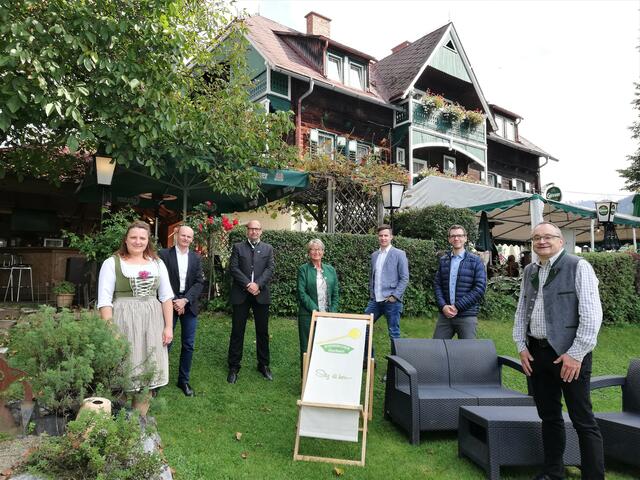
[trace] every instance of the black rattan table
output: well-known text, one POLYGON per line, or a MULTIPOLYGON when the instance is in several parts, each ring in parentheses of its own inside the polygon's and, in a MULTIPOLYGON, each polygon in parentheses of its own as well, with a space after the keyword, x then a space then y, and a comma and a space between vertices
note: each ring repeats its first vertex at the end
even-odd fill
MULTIPOLYGON (((543 464, 543 456, 541 423, 535 407, 509 406, 465 406, 459 408, 458 451, 460 457, 464 456, 470 459, 484 469, 489 479, 496 480, 500 478, 500 466, 526 466, 543 464)), ((565 465, 580 465, 580 453, 577 435, 567 414, 564 413, 566 432, 566 445, 564 460, 565 465)))

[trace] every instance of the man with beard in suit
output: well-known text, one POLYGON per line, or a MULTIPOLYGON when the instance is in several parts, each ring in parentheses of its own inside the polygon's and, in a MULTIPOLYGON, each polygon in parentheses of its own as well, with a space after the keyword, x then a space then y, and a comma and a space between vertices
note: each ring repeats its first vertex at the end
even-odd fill
POLYGON ((275 268, 274 254, 272 246, 260 240, 262 229, 260 222, 256 220, 252 220, 247 223, 247 240, 233 244, 229 267, 232 278, 230 297, 233 310, 232 317, 232 329, 230 339, 228 355, 228 374, 227 381, 232 384, 236 383, 242 360, 245 330, 250 308, 253 312, 256 332, 257 358, 257 369, 265 379, 271 381, 273 377, 269 365, 270 360, 268 324, 270 297, 269 287, 275 268))

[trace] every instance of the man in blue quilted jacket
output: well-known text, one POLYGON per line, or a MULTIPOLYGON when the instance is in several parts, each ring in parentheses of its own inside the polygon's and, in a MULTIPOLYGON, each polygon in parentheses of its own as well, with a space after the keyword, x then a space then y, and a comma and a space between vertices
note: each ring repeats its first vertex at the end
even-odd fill
POLYGON ((459 339, 476 339, 477 327, 477 316, 479 309, 479 304, 485 292, 487 280, 484 264, 480 258, 465 249, 467 238, 466 230, 460 225, 452 225, 448 231, 448 241, 453 249, 439 259, 439 267, 436 273, 434 283, 435 296, 440 312, 436 325, 433 338, 440 339, 451 339, 456 333, 459 339))

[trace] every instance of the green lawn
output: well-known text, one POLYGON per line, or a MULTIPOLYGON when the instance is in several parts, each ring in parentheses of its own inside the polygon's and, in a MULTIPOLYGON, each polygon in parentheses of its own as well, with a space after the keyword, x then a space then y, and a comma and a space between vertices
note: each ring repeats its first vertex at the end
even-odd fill
MULTIPOLYGON (((243 366, 237 385, 226 384, 226 356, 230 327, 229 316, 201 316, 197 337, 191 383, 197 393, 196 398, 186 398, 174 385, 177 374, 179 347, 171 352, 171 384, 162 390, 152 409, 164 444, 164 452, 178 479, 334 479, 333 465, 309 462, 293 462, 292 456, 297 416, 296 402, 300 396, 297 323, 290 319, 272 319, 270 323, 273 382, 266 382, 255 369, 255 336, 252 322, 247 328, 243 366), (236 440, 236 431, 243 435, 236 440)), ((373 419, 370 423, 365 467, 342 466, 344 479, 485 479, 483 472, 468 460, 458 458, 456 433, 424 433, 419 448, 410 445, 406 434, 384 419, 382 414, 384 386, 380 379, 384 372, 380 367, 376 373, 373 419)), ((624 374, 630 358, 638 352, 637 340, 640 336, 640 326, 607 327, 601 332, 599 345, 594 354, 594 374, 624 374)), ((354 458, 358 455, 357 444, 302 439, 301 454, 354 458)), ((481 321, 479 337, 495 339, 498 353, 515 356, 510 322, 481 321)), ((403 336, 429 338, 433 332, 434 320, 430 318, 401 319, 403 336)), ((618 410, 621 404, 619 389, 594 392, 594 407, 598 410, 618 410)), ((383 359, 390 349, 384 319, 377 324, 374 339, 377 357, 383 359)), ((607 479, 625 479, 640 478, 640 472, 621 465, 607 465, 607 479)), ((536 468, 502 468, 502 479, 528 479, 534 476, 536 468)), ((517 375, 506 375, 506 384, 523 390, 524 382, 517 375)), ((580 478, 576 469, 570 469, 572 478, 580 478)))

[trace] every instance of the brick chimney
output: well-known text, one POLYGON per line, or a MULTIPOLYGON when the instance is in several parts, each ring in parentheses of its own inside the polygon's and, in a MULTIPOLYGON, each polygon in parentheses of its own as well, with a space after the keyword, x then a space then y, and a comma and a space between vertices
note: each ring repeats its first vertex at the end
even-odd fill
POLYGON ((324 36, 328 38, 330 37, 330 25, 331 19, 312 11, 305 16, 307 23, 307 35, 319 35, 324 36))
POLYGON ((392 48, 392 53, 394 53, 394 54, 411 44, 411 42, 407 41, 405 41, 392 48))

